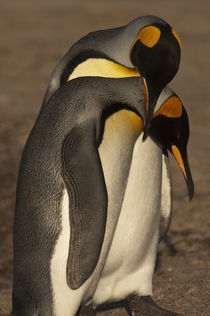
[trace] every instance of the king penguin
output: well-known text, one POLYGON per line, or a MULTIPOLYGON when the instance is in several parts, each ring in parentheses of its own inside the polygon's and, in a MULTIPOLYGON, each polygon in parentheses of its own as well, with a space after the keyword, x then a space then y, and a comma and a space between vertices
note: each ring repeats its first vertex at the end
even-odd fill
MULTIPOLYGON (((156 246, 159 235, 159 217, 164 219, 164 231, 168 225, 168 216, 164 213, 150 223, 154 232, 151 236, 151 248, 149 255, 148 271, 141 281, 145 290, 132 288, 133 272, 138 270, 135 251, 133 263, 128 263, 128 279, 120 286, 116 280, 122 273, 115 273, 116 262, 123 258, 120 253, 113 257, 115 246, 119 241, 117 237, 121 227, 120 223, 132 199, 128 192, 135 182, 135 152, 138 152, 138 142, 140 148, 144 148, 139 157, 139 165, 143 167, 142 175, 152 182, 153 188, 158 188, 152 198, 149 208, 160 209, 161 202, 162 172, 168 182, 168 172, 167 163, 162 164, 162 142, 158 137, 159 125, 152 129, 151 122, 156 121, 160 114, 151 119, 159 94, 165 103, 167 93, 161 93, 166 84, 172 79, 178 70, 181 46, 180 41, 174 30, 165 22, 157 17, 147 16, 135 20, 126 26, 116 29, 91 33, 74 45, 54 71, 39 115, 25 146, 19 172, 14 225, 14 268, 13 291, 13 315, 76 315, 81 305, 87 305, 87 310, 95 314, 89 303, 94 305, 125 298, 132 292, 144 297, 151 294, 151 279, 156 246), (107 283, 106 276, 110 277, 111 272, 114 280, 101 297, 103 285, 107 283), (145 161, 153 161, 151 167, 143 168, 145 161), (159 170, 157 176, 153 176, 153 170, 159 170), (144 144, 141 137, 147 138, 144 144), (151 223, 155 223, 155 229, 151 223)), ((178 144, 174 147, 166 148, 172 151, 186 176, 186 181, 191 182, 186 157, 182 157, 178 144)), ((143 185, 135 189, 132 196, 143 196, 141 203, 146 201, 143 189, 143 185)), ((143 242, 140 255, 147 252, 147 239, 139 237, 143 242)), ((128 299, 128 305, 132 312, 132 305, 128 299)), ((140 172, 139 178, 144 182, 140 172)))

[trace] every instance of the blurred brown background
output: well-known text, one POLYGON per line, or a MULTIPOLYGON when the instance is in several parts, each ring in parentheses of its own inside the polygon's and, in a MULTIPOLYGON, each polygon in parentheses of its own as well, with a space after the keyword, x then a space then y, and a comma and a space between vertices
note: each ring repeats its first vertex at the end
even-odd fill
MULTIPOLYGON (((178 0, 174 1, 166 0, 102 0, 39 0, 33 1, 29 0, 7 1, 1 0, 0 5, 0 28, 1 32, 0 45, 0 314, 8 313, 11 309, 12 251, 12 228, 17 174, 19 162, 24 144, 31 128, 38 113, 51 71, 55 65, 72 44, 84 35, 91 31, 123 25, 138 16, 149 14, 157 15, 169 22, 181 37, 183 44, 182 59, 179 73, 170 85, 175 90, 182 100, 189 114, 191 126, 191 135, 188 149, 191 168, 195 184, 195 196, 192 202, 188 202, 187 192, 183 177, 177 166, 172 160, 174 191, 174 211, 169 236, 176 249, 177 253, 173 256, 164 245, 160 245, 161 265, 154 278, 154 298, 161 306, 181 313, 185 315, 210 315, 209 299, 210 295, 210 216, 209 212, 210 204, 210 189, 209 185, 210 173, 209 157, 210 153, 210 106, 209 102, 210 98, 210 0, 178 0)), ((107 315, 127 315, 121 309, 100 314, 107 315)))

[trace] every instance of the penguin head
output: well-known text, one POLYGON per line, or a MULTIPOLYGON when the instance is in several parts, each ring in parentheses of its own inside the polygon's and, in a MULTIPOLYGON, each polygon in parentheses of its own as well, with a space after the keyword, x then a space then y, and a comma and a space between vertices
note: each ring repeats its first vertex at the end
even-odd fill
POLYGON ((150 134, 151 137, 160 144, 162 145, 163 149, 168 151, 172 153, 181 169, 187 184, 189 196, 190 201, 192 199, 194 192, 194 186, 189 165, 188 161, 187 152, 187 145, 189 137, 189 122, 187 113, 183 105, 177 95, 170 90, 171 94, 162 104, 159 108, 154 115, 151 123, 150 134))
POLYGON ((145 16, 147 17, 142 17, 144 22, 142 26, 130 48, 130 58, 134 66, 138 68, 140 74, 144 79, 144 83, 147 94, 147 103, 146 107, 147 115, 147 119, 144 134, 144 140, 148 134, 153 113, 156 102, 162 90, 173 78, 177 72, 180 64, 181 42, 177 34, 168 23, 157 17, 153 16, 145 16))

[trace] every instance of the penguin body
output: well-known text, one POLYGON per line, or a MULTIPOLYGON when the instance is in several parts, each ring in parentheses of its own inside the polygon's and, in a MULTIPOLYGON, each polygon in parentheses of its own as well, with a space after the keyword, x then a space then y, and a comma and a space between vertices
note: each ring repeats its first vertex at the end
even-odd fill
MULTIPOLYGON (((72 232, 70 222, 75 219, 71 211, 71 202, 73 195, 69 194, 68 189, 65 184, 65 175, 62 171, 61 157, 65 152, 66 135, 76 127, 79 121, 81 128, 84 124, 83 138, 88 142, 88 131, 85 127, 88 115, 92 120, 92 115, 97 117, 99 121, 104 107, 99 110, 97 115, 86 107, 87 113, 80 112, 79 101, 76 116, 73 112, 66 97, 73 85, 79 84, 88 78, 80 78, 68 83, 56 93, 38 119, 26 145, 20 170, 17 197, 14 238, 14 247, 16 251, 14 260, 14 288, 13 293, 14 315, 26 310, 33 315, 37 310, 40 314, 51 315, 75 315, 80 305, 85 304, 91 301, 97 305, 111 300, 115 301, 134 291, 142 295, 151 294, 151 285, 159 233, 161 196, 162 166, 162 148, 149 138, 146 142, 142 142, 141 129, 141 117, 136 118, 136 114, 124 109, 114 112, 105 122, 103 133, 103 141, 99 142, 98 148, 106 185, 108 200, 106 220, 101 222, 102 213, 94 225, 91 240, 97 241, 102 230, 102 243, 100 253, 95 260, 96 245, 86 244, 85 253, 80 252, 81 260, 85 260, 85 265, 91 265, 86 260, 89 255, 90 262, 94 261, 94 268, 91 273, 82 271, 84 267, 80 267, 79 271, 72 272, 82 274, 85 281, 79 279, 79 285, 74 289, 74 278, 69 282, 67 277, 69 256, 71 261, 71 250, 69 244, 72 232), (148 205, 148 197, 144 193, 145 188, 148 195, 155 192, 148 205), (31 292, 33 288, 33 295, 28 297, 27 291, 31 292), (145 183, 145 174, 148 174, 148 183, 145 183), (139 120, 138 125, 134 125, 134 119, 139 120), (148 275, 145 274, 145 266, 148 270, 148 275), (97 237, 96 227, 100 229, 97 237), (22 279, 26 280, 24 288, 22 279), (148 171, 152 174, 152 182, 148 171), (136 178, 136 172, 141 176, 136 178), (146 214, 143 205, 147 208, 146 214), (40 289, 40 280, 43 281, 40 289), (37 152, 37 148, 42 149, 37 152), (113 149, 117 147, 118 151, 113 149)), ((120 79, 120 88, 129 84, 139 83, 140 78, 130 78, 130 80, 120 79)), ((138 86, 138 95, 132 101, 132 105, 137 104, 141 110, 142 105, 138 98, 145 98, 143 87, 141 94, 138 86)), ((109 83, 115 91, 114 83, 119 81, 93 78, 91 82, 97 81, 104 87, 105 82, 109 83)), ((91 174, 85 176, 89 179, 92 175, 93 169, 87 167, 86 162, 82 160, 83 165, 91 174)), ((123 105, 132 99, 130 94, 124 96, 123 105)), ((72 146, 67 159, 75 154, 72 146)), ((87 218, 81 217, 80 221, 86 222, 87 218)), ((75 268, 71 265, 69 271, 75 268)), ((91 98, 91 110, 93 106, 91 98)), ((97 140, 101 138, 99 133, 97 140)))
MULTIPOLYGON (((14 264, 13 309, 16 314, 26 311, 33 315, 37 310, 45 315, 60 314, 64 315, 75 314, 81 302, 89 299, 93 293, 89 289, 91 281, 96 284, 109 247, 101 251, 106 226, 107 208, 107 192, 98 151, 103 132, 103 113, 107 111, 106 107, 111 107, 111 114, 116 112, 122 108, 130 113, 131 108, 144 116, 144 103, 145 95, 144 88, 140 78, 112 79, 100 78, 78 78, 64 85, 51 99, 49 103, 39 116, 25 147, 19 173, 15 218, 14 223, 14 264), (94 277, 93 272, 99 260, 99 268, 94 277), (77 108, 71 107, 71 101, 75 103, 76 99, 77 108), (70 90, 77 92, 69 97, 70 90), (102 257, 101 264, 99 258, 100 252, 102 257), (109 94, 109 103, 105 102, 109 94), (26 295, 33 290, 31 296, 26 295), (43 285, 40 289, 40 279, 43 285), (133 86, 136 86, 136 91, 134 92, 133 86), (66 296, 64 288, 68 291, 66 296), (84 89, 82 94, 81 87, 84 89)), ((128 169, 132 154, 132 148, 119 163, 119 173, 122 165, 128 169)), ((130 135, 127 140, 120 140, 132 147, 133 132, 137 133, 130 123, 130 135)), ((116 187, 119 198, 116 208, 120 211, 120 197, 125 187, 125 183, 116 187)), ((114 223, 106 244, 110 244, 114 228, 114 223)), ((107 156, 108 164, 112 165, 112 157, 107 156)), ((129 127, 129 120, 125 114, 125 122, 129 127)), ((121 155, 120 150, 114 161, 121 155)), ((120 138, 116 133, 116 142, 120 138)))

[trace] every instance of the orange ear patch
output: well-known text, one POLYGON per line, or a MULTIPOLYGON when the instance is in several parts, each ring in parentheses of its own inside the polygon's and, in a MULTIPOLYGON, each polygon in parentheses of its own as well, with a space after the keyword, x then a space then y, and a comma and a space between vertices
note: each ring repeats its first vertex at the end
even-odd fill
POLYGON ((140 31, 137 36, 131 47, 130 51, 132 51, 132 49, 137 41, 140 40, 142 44, 143 44, 148 47, 151 48, 156 45, 159 40, 159 39, 161 35, 161 31, 156 27, 151 25, 146 27, 145 27, 141 30, 140 31))
POLYGON ((140 31, 138 35, 138 39, 146 46, 151 48, 152 47, 158 42, 161 34, 160 30, 157 27, 153 26, 147 26, 140 31))
POLYGON ((153 117, 155 117, 159 115, 163 115, 167 117, 174 118, 179 118, 182 114, 182 104, 180 100, 175 96, 173 96, 171 97, 165 101, 158 111, 155 113, 153 117))

